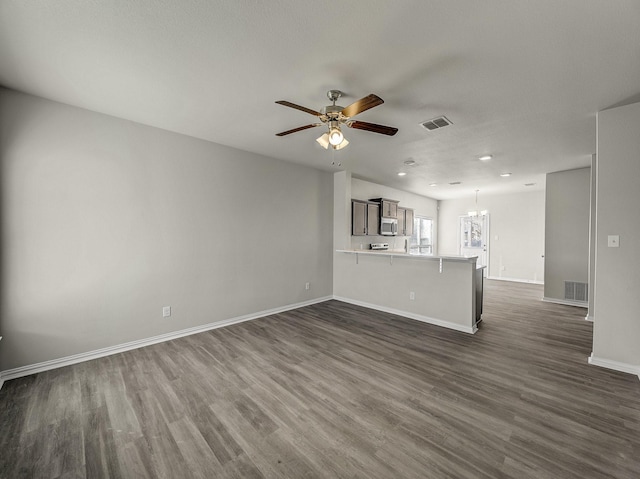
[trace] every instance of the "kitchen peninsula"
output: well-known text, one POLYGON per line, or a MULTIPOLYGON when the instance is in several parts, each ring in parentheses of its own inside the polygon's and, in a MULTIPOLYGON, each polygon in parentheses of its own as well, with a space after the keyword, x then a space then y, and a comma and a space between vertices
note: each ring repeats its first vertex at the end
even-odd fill
POLYGON ((336 250, 334 257, 334 297, 339 300, 399 315, 472 334, 476 332, 482 309, 483 269, 476 266, 477 257, 412 255, 400 252, 359 250, 336 250))
POLYGON ((368 206, 386 198, 393 198, 405 211, 410 210, 418 216, 437 219, 437 201, 432 199, 354 178, 346 171, 334 173, 334 226, 333 297, 338 300, 402 316, 471 334, 476 333, 482 309, 483 268, 477 269, 477 258, 458 256, 432 256, 407 254, 406 242, 412 235, 401 235, 397 242, 397 235, 381 236, 379 231, 371 235, 361 229, 354 234, 354 199, 365 199, 358 202, 367 204, 366 220, 369 214, 368 206), (378 242, 388 243, 390 250, 374 251, 365 249, 378 242))

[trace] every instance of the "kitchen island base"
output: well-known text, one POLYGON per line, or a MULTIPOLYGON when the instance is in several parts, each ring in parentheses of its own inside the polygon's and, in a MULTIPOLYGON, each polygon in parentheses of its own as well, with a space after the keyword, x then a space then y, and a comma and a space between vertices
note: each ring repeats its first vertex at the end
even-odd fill
POLYGON ((421 256, 402 253, 349 250, 339 250, 335 252, 334 265, 334 299, 398 315, 471 334, 476 332, 481 318, 482 298, 482 270, 476 268, 476 257, 430 256, 421 256))

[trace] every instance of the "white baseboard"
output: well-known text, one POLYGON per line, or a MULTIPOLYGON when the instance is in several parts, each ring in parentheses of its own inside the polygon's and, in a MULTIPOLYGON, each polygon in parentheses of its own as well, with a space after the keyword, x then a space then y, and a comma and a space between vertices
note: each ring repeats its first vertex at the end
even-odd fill
POLYGON ((578 301, 567 300, 545 297, 543 297, 541 301, 564 305, 573 306, 577 307, 588 308, 588 302, 578 301))
POLYGON ((333 299, 351 304, 368 308, 400 316, 451 329, 471 334, 474 334, 478 330, 477 326, 467 326, 461 325, 444 320, 429 317, 409 312, 365 302, 333 295, 333 299))
POLYGON ((516 278, 503 277, 487 276, 486 279, 493 280, 522 283, 533 284, 544 285, 544 281, 534 280, 528 280, 516 278))
POLYGON ((587 321, 594 322, 594 316, 588 314, 585 316, 585 320, 587 321))
POLYGON ((303 307, 333 299, 333 295, 288 305, 232 318, 218 322, 207 324, 121 344, 87 352, 7 370, 0 372, 0 389, 5 381, 87 361, 139 348, 223 327, 303 307))
POLYGON ((629 364, 602 358, 595 357, 592 352, 588 360, 589 364, 630 374, 637 375, 640 380, 640 365, 635 366, 629 364))

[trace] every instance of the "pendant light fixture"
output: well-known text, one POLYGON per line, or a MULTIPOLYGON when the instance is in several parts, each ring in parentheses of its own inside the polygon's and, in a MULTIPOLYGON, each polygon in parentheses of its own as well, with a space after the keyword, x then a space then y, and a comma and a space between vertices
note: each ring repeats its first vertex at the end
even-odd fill
POLYGON ((475 210, 471 211, 468 211, 468 216, 473 217, 486 216, 488 212, 487 210, 479 210, 478 207, 478 194, 479 190, 477 188, 475 191, 475 210))

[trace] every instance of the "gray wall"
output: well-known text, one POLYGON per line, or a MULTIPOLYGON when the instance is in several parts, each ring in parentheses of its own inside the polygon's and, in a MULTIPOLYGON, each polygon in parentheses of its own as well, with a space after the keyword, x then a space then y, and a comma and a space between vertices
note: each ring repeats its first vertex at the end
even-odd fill
POLYGON ((0 88, 0 122, 2 271, 0 291, 0 371, 97 349, 327 296, 332 294, 333 176, 327 173, 6 90, 0 88), (161 313, 163 305, 172 305, 173 317, 164 320, 161 313), (311 289, 305 292, 304 283, 311 282, 311 289))
POLYGON ((547 174, 546 181, 545 225, 545 275, 544 298, 563 301, 565 295, 564 280, 589 283, 589 239, 590 229, 589 222, 590 200, 590 168, 576 169, 547 174))
POLYGON ((596 245, 593 355, 602 360, 613 361, 636 367, 636 374, 640 374, 640 270, 637 256, 640 225, 638 210, 640 203, 640 189, 638 185, 640 172, 640 102, 630 105, 599 112, 597 122, 598 127, 596 213, 596 245), (607 235, 620 235, 619 248, 608 248, 607 235))
MULTIPOLYGON (((489 211, 489 277, 528 282, 542 282, 544 273, 543 265, 544 243, 544 190, 537 190, 511 194, 489 195, 478 193, 478 209, 489 211)), ((439 201, 439 254, 446 255, 459 254, 459 218, 475 208, 475 193, 467 198, 439 201)))

